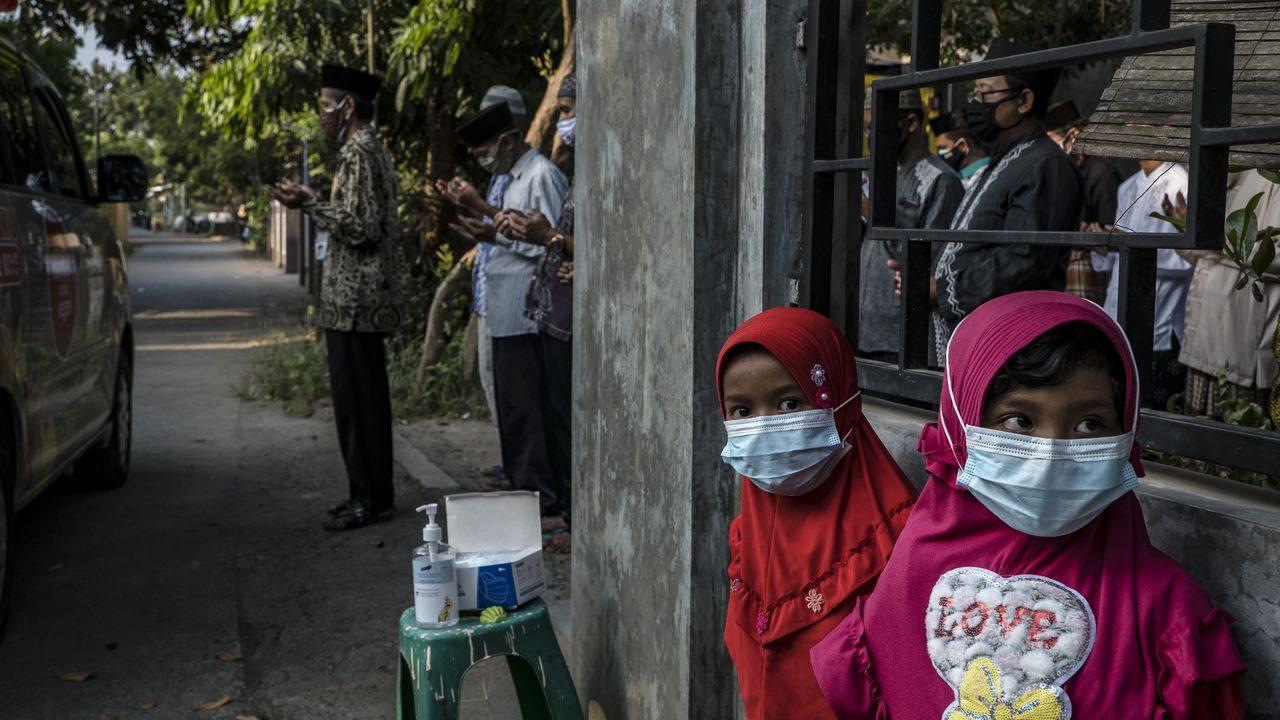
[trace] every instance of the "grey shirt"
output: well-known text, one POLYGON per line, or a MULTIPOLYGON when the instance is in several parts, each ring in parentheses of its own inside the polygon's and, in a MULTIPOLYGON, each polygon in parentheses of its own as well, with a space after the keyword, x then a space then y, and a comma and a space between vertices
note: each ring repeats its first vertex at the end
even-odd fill
MULTIPOLYGON (((934 153, 925 153, 898 170, 897 180, 896 227, 929 229, 948 228, 964 194, 964 189, 960 176, 934 153)), ((866 240, 862 243, 859 299, 859 350, 864 353, 898 352, 898 323, 900 311, 900 300, 894 291, 894 272, 887 267, 887 261, 900 253, 886 241, 866 240)))
MULTIPOLYGON (((486 287, 485 310, 490 336, 498 338, 537 333, 539 327, 524 314, 526 297, 544 247, 510 239, 498 233, 485 271, 486 287)), ((562 172, 549 160, 532 148, 518 160, 510 171, 511 181, 504 195, 501 207, 526 213, 533 208, 542 212, 553 226, 557 224, 569 184, 562 172)))

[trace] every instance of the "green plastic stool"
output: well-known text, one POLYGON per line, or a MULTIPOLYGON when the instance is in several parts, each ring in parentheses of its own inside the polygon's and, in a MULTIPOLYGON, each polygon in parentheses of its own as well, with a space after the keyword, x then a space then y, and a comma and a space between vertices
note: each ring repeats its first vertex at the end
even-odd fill
POLYGON ((400 659, 397 681, 397 716, 399 720, 457 720, 463 678, 474 665, 491 657, 505 656, 513 679, 522 715, 525 720, 583 720, 583 715, 574 684, 552 628, 546 606, 542 600, 537 599, 510 613, 505 621, 491 624, 480 623, 477 615, 464 615, 457 626, 443 629, 423 629, 416 624, 414 607, 406 609, 400 620, 400 659))

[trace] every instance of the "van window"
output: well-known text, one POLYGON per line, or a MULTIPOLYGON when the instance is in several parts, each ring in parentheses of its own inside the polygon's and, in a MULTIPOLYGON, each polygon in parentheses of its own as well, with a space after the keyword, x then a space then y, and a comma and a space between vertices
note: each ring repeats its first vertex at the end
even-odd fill
POLYGON ((42 150, 32 122, 34 116, 19 66, 7 57, 0 55, 0 124, 2 124, 12 166, 12 174, 5 172, 4 182, 43 192, 53 192, 52 180, 45 171, 42 150))
POLYGON ((60 104, 55 95, 45 88, 38 88, 34 93, 36 104, 36 116, 44 140, 49 162, 49 170, 60 193, 66 196, 81 198, 88 197, 82 186, 77 163, 77 153, 75 141, 59 109, 60 104))

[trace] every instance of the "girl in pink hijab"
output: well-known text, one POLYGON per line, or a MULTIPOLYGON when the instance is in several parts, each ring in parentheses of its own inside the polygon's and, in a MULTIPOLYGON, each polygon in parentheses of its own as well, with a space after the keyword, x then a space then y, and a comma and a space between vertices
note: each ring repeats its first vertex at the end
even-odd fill
POLYGON ((1037 291, 1002 296, 979 307, 959 325, 949 345, 938 421, 925 426, 919 443, 930 477, 876 587, 810 654, 823 695, 838 718, 889 720, 1131 720, 1236 719, 1245 716, 1238 675, 1245 670, 1227 627, 1232 621, 1185 571, 1151 544, 1134 490, 1142 470, 1135 438, 1138 393, 1134 359, 1121 328, 1093 303, 1057 292, 1037 291))

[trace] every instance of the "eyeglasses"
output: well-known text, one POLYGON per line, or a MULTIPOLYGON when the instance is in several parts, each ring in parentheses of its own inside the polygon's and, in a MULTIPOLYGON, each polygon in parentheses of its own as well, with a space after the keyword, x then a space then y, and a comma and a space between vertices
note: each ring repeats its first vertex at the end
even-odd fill
POLYGON ((1003 93, 1020 92, 1028 87, 1026 86, 1020 86, 983 91, 975 89, 969 94, 968 99, 974 102, 984 103, 989 102, 986 97, 990 95, 997 95, 1003 93))

